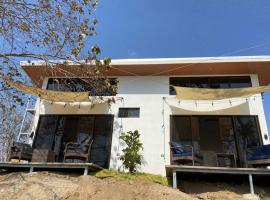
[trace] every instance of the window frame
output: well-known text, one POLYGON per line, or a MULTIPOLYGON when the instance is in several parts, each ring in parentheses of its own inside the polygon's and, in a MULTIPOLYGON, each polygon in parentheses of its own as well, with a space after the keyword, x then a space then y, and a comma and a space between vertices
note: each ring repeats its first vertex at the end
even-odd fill
MULTIPOLYGON (((80 78, 74 77, 69 78, 65 77, 49 77, 47 81, 46 88, 48 90, 54 91, 73 92, 88 92, 92 93, 96 91, 84 90, 83 87, 85 86, 80 85, 79 84, 83 82, 82 78, 83 79, 92 79, 86 77, 80 78), (70 85, 74 84, 73 87, 68 88, 68 84, 71 83, 70 85), (55 81, 57 80, 61 81, 58 83, 55 81), (67 81, 67 83, 63 83, 66 81, 67 81), (73 83, 71 82, 75 82, 75 84, 73 83), (77 87, 76 84, 78 84, 78 85, 77 87), (62 86, 65 85, 64 87, 62 86), (60 88, 63 87, 62 89, 60 88), (76 83, 77 82, 79 83, 76 83), (57 87, 59 88, 56 88, 57 87)), ((105 91, 105 94, 101 95, 100 94, 94 95, 92 96, 115 96, 118 94, 116 90, 116 92, 110 91, 105 91)), ((112 85, 116 85, 117 88, 118 84, 118 79, 115 77, 111 77, 107 78, 109 79, 112 85)), ((90 86, 85 85, 87 86, 84 87, 89 89, 90 86)))
POLYGON ((140 107, 119 107, 118 112, 118 118, 140 118, 140 107), (131 112, 137 111, 136 116, 132 115, 128 115, 130 114, 129 111, 133 111, 131 112), (122 113, 123 112, 125 113, 122 113))
POLYGON ((200 88, 220 89, 240 88, 247 87, 252 87, 252 81, 250 76, 248 75, 242 75, 240 76, 195 76, 189 77, 185 76, 176 77, 178 76, 169 77, 169 95, 176 95, 176 93, 172 85, 177 86, 183 87, 200 88), (226 87, 217 87, 219 86, 213 87, 218 84, 217 80, 221 79, 222 79, 222 80, 219 85, 220 86, 221 86, 221 84, 225 85, 226 87), (202 87, 194 87, 195 84, 198 85, 200 79, 203 80, 202 83, 202 87), (243 84, 245 86, 236 87, 232 87, 232 84, 239 84, 239 85, 243 84), (233 81, 234 80, 238 80, 242 80, 246 79, 246 83, 245 81, 241 82, 233 81), (208 84, 205 86, 206 82, 208 84))

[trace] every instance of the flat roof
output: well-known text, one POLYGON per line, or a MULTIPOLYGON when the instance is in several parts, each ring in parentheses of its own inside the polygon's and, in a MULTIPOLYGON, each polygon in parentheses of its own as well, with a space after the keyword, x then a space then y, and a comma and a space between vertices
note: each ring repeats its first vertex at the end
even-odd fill
MULTIPOLYGON (((264 56, 241 56, 219 57, 201 57, 179 58, 155 58, 133 59, 113 59, 111 63, 112 69, 107 72, 106 75, 111 76, 172 76, 215 75, 240 75, 258 74, 260 85, 268 85, 270 82, 270 56, 266 55, 264 56)), ((30 62, 21 62, 20 64, 23 69, 30 78, 40 88, 45 77, 81 76, 82 78, 89 66, 86 65, 83 67, 78 68, 78 64, 72 62, 68 62, 68 65, 63 66, 53 69, 43 61, 34 61, 30 62)), ((56 63, 63 63, 63 61, 56 61, 56 63)))
MULTIPOLYGON (((263 62, 267 61, 270 62, 270 56, 266 55, 262 56, 240 56, 218 57, 198 57, 176 58, 149 58, 127 59, 112 59, 111 64, 112 65, 139 65, 158 64, 171 64, 192 63, 198 63, 202 62, 207 63, 213 63, 234 62, 263 62)), ((46 62, 44 61, 21 61, 19 65, 23 67, 28 66, 42 66, 46 64, 46 62)), ((74 62, 68 62, 68 64, 73 65, 79 65, 74 62)), ((60 60, 58 61, 53 61, 55 62, 61 63, 65 62, 60 60)))

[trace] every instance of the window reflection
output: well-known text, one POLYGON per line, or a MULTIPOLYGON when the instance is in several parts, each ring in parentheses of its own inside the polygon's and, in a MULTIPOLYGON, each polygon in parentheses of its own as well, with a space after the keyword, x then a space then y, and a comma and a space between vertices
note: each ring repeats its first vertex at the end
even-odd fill
POLYGON ((109 79, 109 87, 104 83, 105 79, 96 80, 94 81, 89 78, 81 78, 83 79, 77 78, 51 78, 48 80, 47 89, 50 90, 56 91, 75 92, 83 92, 88 91, 93 96, 115 96, 117 91, 113 88, 117 85, 117 80, 114 78, 109 79), (96 85, 100 85, 100 86, 104 85, 104 87, 96 87, 96 85), (100 83, 96 82, 100 81, 100 83))
POLYGON ((250 77, 248 76, 239 76, 233 77, 225 76, 227 77, 220 76, 222 77, 171 77, 170 80, 170 95, 174 95, 176 94, 174 89, 172 86, 188 87, 197 88, 214 88, 212 89, 218 88, 222 89, 223 88, 237 88, 250 87, 252 86, 250 77))
POLYGON ((90 136, 93 138, 93 141, 90 154, 90 162, 100 165, 100 166, 108 168, 110 159, 111 146, 113 127, 113 115, 54 115, 56 116, 48 115, 40 116, 38 129, 36 133, 34 144, 34 149, 45 149, 52 150, 54 153, 56 162, 63 162, 63 156, 66 144, 70 142, 81 143, 90 136))
POLYGON ((193 145, 194 150, 198 150, 204 155, 204 165, 216 166, 216 159, 217 154, 228 155, 233 155, 239 167, 246 167, 247 156, 249 149, 259 146, 262 144, 260 131, 257 116, 171 116, 171 141, 181 144, 186 144, 193 145))

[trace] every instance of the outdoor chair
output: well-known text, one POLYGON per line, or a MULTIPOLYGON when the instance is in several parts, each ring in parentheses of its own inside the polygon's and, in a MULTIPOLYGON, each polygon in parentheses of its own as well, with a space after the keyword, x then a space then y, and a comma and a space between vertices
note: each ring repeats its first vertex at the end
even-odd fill
POLYGON ((247 151, 247 164, 248 166, 257 167, 261 167, 270 166, 270 144, 266 145, 263 145, 251 148, 250 147, 247 151))
POLYGON ((31 161, 32 155, 33 149, 32 151, 31 145, 22 143, 14 142, 12 146, 11 145, 9 160, 10 162, 13 159, 18 159, 19 161, 24 160, 31 161))
POLYGON ((182 162, 191 161, 193 166, 195 165, 195 162, 200 163, 204 162, 203 161, 203 157, 200 153, 199 150, 194 150, 194 147, 191 145, 186 145, 180 144, 176 142, 170 142, 170 144, 172 155, 172 162, 180 163, 182 162))
POLYGON ((67 143, 64 152, 64 161, 65 163, 66 159, 75 159, 84 160, 85 162, 89 162, 90 153, 93 140, 91 136, 88 136, 87 138, 80 143, 73 143, 71 142, 67 143))

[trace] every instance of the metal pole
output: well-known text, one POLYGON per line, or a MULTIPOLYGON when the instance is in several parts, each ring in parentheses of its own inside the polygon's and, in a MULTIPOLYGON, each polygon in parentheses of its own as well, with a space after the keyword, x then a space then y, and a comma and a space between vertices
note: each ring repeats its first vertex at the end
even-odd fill
POLYGON ((33 173, 34 171, 34 167, 32 166, 31 165, 29 173, 33 173))
POLYGON ((88 175, 88 167, 85 167, 84 170, 84 176, 88 175))
POLYGON ((176 171, 173 171, 173 188, 176 189, 177 189, 177 176, 176 171))
POLYGON ((22 122, 21 123, 21 124, 18 137, 17 136, 17 141, 19 141, 20 137, 21 136, 25 121, 25 120, 27 113, 28 108, 30 103, 31 97, 31 95, 29 95, 28 98, 25 110, 22 122))
POLYGON ((250 193, 253 194, 254 194, 254 188, 253 181, 252 174, 249 174, 249 179, 250 189, 250 193))
POLYGON ((23 118, 21 126, 19 132, 20 134, 22 131, 23 127, 27 112, 28 106, 29 108, 30 101, 30 97, 29 95, 27 102, 26 107, 23 118))

